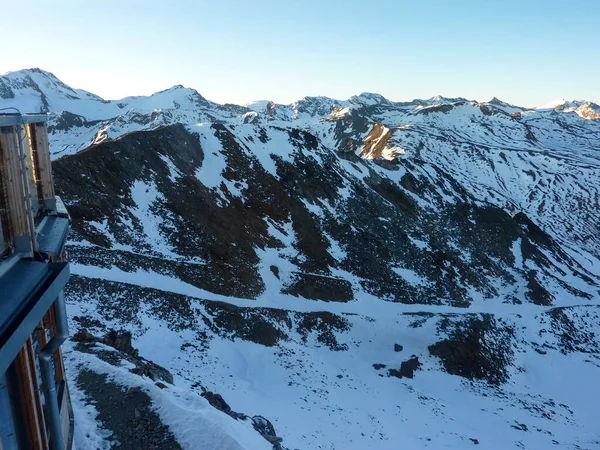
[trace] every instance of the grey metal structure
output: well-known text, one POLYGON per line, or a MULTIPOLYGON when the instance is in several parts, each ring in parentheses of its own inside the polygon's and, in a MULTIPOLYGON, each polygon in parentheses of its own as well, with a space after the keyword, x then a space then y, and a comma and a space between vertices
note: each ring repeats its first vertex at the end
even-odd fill
POLYGON ((21 114, 16 112, 14 113, 0 113, 0 127, 14 126, 18 125, 22 125, 36 123, 45 123, 48 119, 48 114, 21 114))
POLYGON ((70 227, 70 218, 61 200, 54 193, 47 140, 46 115, 0 114, 0 208, 5 207, 0 212, 0 231, 0 450, 31 449, 72 450, 74 421, 59 347, 69 335, 63 291, 70 274, 68 262, 64 261, 64 247, 70 227), (30 193, 34 188, 36 196, 30 193))

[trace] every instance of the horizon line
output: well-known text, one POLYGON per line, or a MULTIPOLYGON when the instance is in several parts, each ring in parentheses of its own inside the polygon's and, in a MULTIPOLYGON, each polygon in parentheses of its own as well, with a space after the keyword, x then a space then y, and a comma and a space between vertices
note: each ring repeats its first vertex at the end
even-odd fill
POLYGON ((437 94, 428 98, 421 98, 415 97, 410 100, 393 100, 377 92, 365 91, 352 95, 345 99, 342 99, 325 95, 306 95, 303 97, 287 103, 281 103, 267 98, 257 99, 243 103, 221 102, 210 100, 194 87, 186 86, 179 84, 174 84, 164 89, 160 89, 148 94, 128 95, 124 97, 108 99, 86 89, 73 87, 66 83, 52 72, 38 67, 31 67, 20 69, 7 71, 0 75, 1 79, 8 75, 30 71, 37 71, 52 75, 56 79, 71 89, 75 90, 84 91, 102 99, 103 101, 114 102, 129 98, 142 97, 148 97, 177 88, 189 89, 194 91, 207 100, 217 104, 224 105, 228 104, 246 107, 254 103, 263 102, 271 102, 277 105, 288 106, 307 98, 325 98, 331 100, 342 102, 350 101, 354 97, 359 97, 365 95, 374 95, 382 97, 385 100, 395 104, 402 103, 412 103, 420 101, 429 101, 433 100, 437 97, 449 100, 464 101, 480 103, 489 103, 495 100, 505 103, 510 106, 531 109, 550 109, 561 104, 568 102, 579 102, 584 103, 588 102, 598 104, 595 101, 586 99, 567 99, 563 97, 550 100, 538 105, 522 105, 506 102, 494 95, 490 100, 481 101, 464 97, 454 97, 437 94))

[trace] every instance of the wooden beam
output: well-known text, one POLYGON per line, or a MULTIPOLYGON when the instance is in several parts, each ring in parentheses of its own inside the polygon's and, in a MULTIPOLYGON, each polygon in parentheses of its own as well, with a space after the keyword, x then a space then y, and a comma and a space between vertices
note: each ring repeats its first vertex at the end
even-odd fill
MULTIPOLYGON (((55 371, 55 379, 57 383, 65 380, 65 376, 64 365, 62 357, 62 353, 60 347, 59 347, 53 355, 55 371)), ((48 311, 47 315, 49 319, 49 326, 51 339, 55 337, 57 332, 56 317, 56 301, 48 311)))
POLYGON ((5 167, 5 177, 3 181, 7 192, 10 228, 12 233, 12 245, 19 251, 28 251, 32 252, 32 247, 34 238, 31 233, 33 221, 32 213, 28 206, 28 187, 24 182, 24 178, 22 172, 22 162, 20 161, 18 136, 16 127, 2 127, 0 130, 0 152, 1 162, 5 167))
POLYGON ((30 190, 30 192, 32 188, 35 192, 38 200, 38 205, 42 202, 43 198, 43 193, 41 180, 40 173, 40 166, 39 157, 37 149, 36 129, 35 126, 27 125, 26 127, 28 139, 29 147, 30 160, 33 183, 34 185, 30 190))
POLYGON ((41 187, 41 199, 47 208, 55 201, 55 195, 49 147, 47 128, 46 123, 33 123, 28 126, 32 152, 36 154, 36 173, 39 178, 39 182, 41 187))
POLYGON ((40 431, 42 433, 46 447, 48 447, 47 438, 47 433, 45 423, 44 412, 42 404, 36 369, 35 355, 32 343, 32 338, 30 337, 26 346, 29 360, 29 366, 32 371, 32 378, 34 390, 34 399, 36 411, 36 415, 38 419, 39 423, 40 431))
POLYGON ((0 146, 2 153, 2 157, 6 170, 6 180, 11 223, 14 235, 26 235, 29 231, 27 224, 27 216, 19 162, 18 159, 18 145, 15 127, 10 127, 0 129, 0 146))
POLYGON ((46 313, 46 314, 36 329, 38 333, 38 344, 40 349, 43 349, 47 343, 47 339, 46 330, 48 327, 48 313, 46 313))
MULTIPOLYGON (((41 201, 38 197, 42 190, 38 188, 38 183, 32 153, 30 137, 28 128, 26 126, 22 127, 17 127, 18 139, 22 151, 21 168, 23 172, 24 183, 26 184, 25 196, 27 208, 32 211, 32 220, 35 218, 40 208, 41 201)), ((36 229, 32 228, 34 235, 36 229)))

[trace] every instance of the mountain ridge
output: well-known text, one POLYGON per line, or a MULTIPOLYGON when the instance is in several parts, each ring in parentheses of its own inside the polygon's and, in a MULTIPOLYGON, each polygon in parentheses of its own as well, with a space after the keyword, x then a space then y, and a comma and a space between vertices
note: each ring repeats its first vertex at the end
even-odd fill
MULTIPOLYGON (((527 107, 509 104, 494 97, 488 102, 478 102, 477 100, 460 97, 453 98, 440 95, 436 95, 426 99, 415 98, 409 101, 392 101, 377 93, 363 92, 356 95, 352 95, 348 99, 342 100, 322 95, 314 96, 307 96, 289 103, 282 104, 269 100, 260 100, 243 104, 225 103, 220 105, 233 105, 242 108, 257 102, 269 102, 281 105, 290 106, 308 100, 319 100, 341 104, 354 101, 358 103, 373 102, 384 104, 391 104, 400 106, 445 104, 449 103, 468 102, 487 104, 500 103, 525 110, 546 109, 552 109, 557 106, 590 104, 595 105, 597 104, 589 100, 568 100, 564 99, 551 101, 537 107, 527 107)), ((0 97, 4 100, 11 99, 10 86, 6 81, 17 82, 24 78, 31 77, 31 74, 40 75, 62 88, 71 92, 75 95, 79 94, 96 99, 104 103, 115 103, 130 99, 148 98, 160 94, 171 91, 185 89, 207 101, 196 89, 177 84, 165 89, 160 90, 148 95, 139 95, 107 100, 87 90, 69 87, 51 72, 38 68, 30 68, 7 72, 0 76, 0 97)), ((42 110, 38 111, 24 111, 29 113, 50 112, 42 110)), ((209 102, 215 105, 219 103, 209 102)))

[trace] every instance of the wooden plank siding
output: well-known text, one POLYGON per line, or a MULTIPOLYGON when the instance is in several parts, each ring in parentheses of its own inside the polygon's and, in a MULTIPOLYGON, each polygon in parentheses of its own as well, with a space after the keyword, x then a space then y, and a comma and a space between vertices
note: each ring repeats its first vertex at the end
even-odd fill
POLYGON ((29 124, 28 127, 32 152, 32 159, 35 158, 36 166, 36 174, 39 179, 40 185, 41 200, 55 200, 55 195, 48 140, 47 127, 46 123, 37 123, 33 124, 29 124))
MULTIPOLYGON (((65 376, 64 365, 62 357, 62 353, 60 348, 58 348, 53 356, 55 371, 55 379, 57 383, 65 381, 65 376)), ((56 313, 56 304, 55 302, 49 310, 48 309, 47 315, 49 318, 49 326, 51 339, 57 334, 56 313)))
POLYGON ((8 203, 10 228, 13 236, 31 236, 31 229, 29 223, 29 218, 25 199, 26 193, 22 175, 20 169, 21 165, 19 159, 19 145, 17 136, 16 127, 4 127, 0 129, 0 143, 1 163, 4 167, 6 190, 8 203))
POLYGON ((16 363, 22 388, 22 398, 32 450, 48 450, 47 434, 43 414, 40 414, 42 409, 37 377, 35 369, 35 364, 33 354, 32 341, 30 337, 17 356, 16 363))

